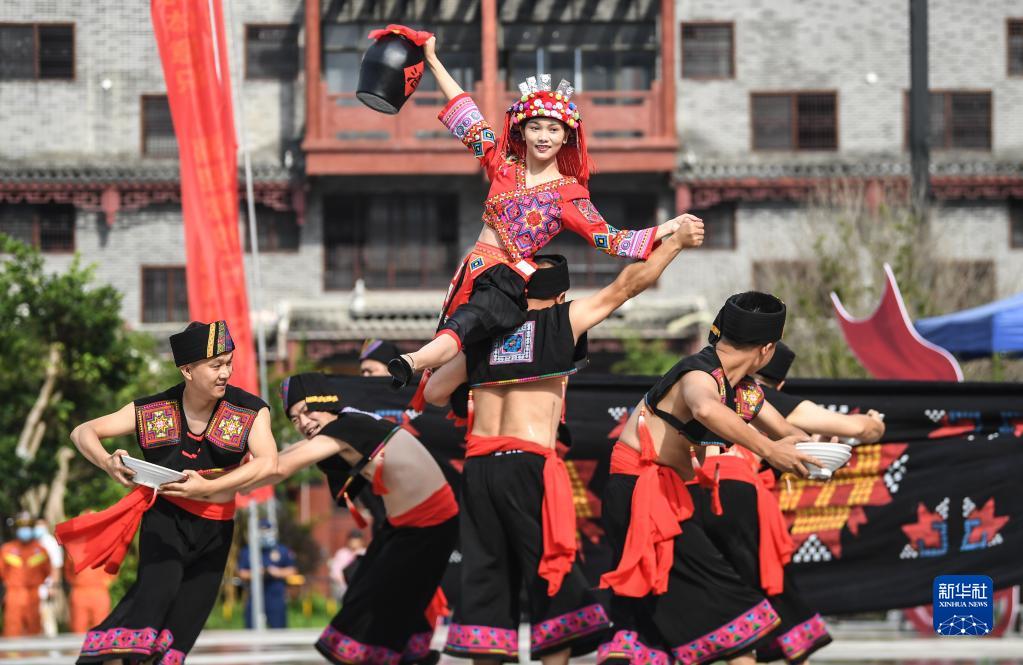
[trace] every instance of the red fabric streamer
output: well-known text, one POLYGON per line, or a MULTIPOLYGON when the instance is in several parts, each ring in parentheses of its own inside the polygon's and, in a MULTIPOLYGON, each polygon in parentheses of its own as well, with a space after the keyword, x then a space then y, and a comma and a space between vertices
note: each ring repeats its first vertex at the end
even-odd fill
POLYGON ((759 544, 759 556, 761 585, 767 595, 779 595, 784 589, 784 567, 790 560, 795 549, 775 494, 766 487, 760 475, 749 459, 730 455, 718 455, 707 459, 697 472, 701 485, 712 488, 717 493, 720 480, 734 480, 748 483, 755 486, 760 539, 759 544))
POLYGON ((259 390, 243 259, 239 237, 238 210, 237 149, 233 113, 228 53, 221 1, 195 2, 188 0, 150 0, 153 28, 165 76, 168 99, 178 144, 189 310, 191 319, 202 321, 227 320, 237 349, 231 383, 257 395, 259 390))
POLYGON ((507 450, 520 450, 546 458, 543 470, 544 494, 542 505, 543 551, 538 570, 540 576, 548 582, 548 596, 555 596, 560 589, 564 578, 570 571, 576 556, 578 545, 576 535, 576 517, 571 483, 566 466, 553 450, 536 443, 509 436, 486 437, 470 434, 467 438, 466 458, 484 456, 507 450))
POLYGON ((836 293, 831 294, 835 312, 847 344, 862 365, 876 379, 936 381, 963 381, 960 365, 949 352, 923 338, 914 328, 907 311, 894 275, 889 265, 885 264, 886 284, 880 303, 874 313, 864 319, 855 319, 844 307, 836 293))
POLYGON ((388 521, 395 527, 412 527, 423 528, 438 525, 456 516, 459 512, 457 503, 450 485, 445 482, 443 486, 417 506, 401 514, 389 517, 388 521))
POLYGON ((664 594, 667 589, 669 576, 674 560, 674 539, 683 532, 681 523, 693 515, 694 508, 691 496, 675 470, 655 464, 656 453, 651 436, 641 413, 637 429, 640 439, 641 453, 619 441, 613 449, 611 472, 638 476, 632 498, 630 521, 622 556, 617 568, 601 577, 600 588, 612 588, 616 594, 629 597, 642 597, 652 594, 664 594))
MULTIPOLYGON (((87 568, 97 568, 102 566, 104 571, 110 574, 117 574, 145 513, 155 502, 158 493, 146 486, 137 486, 115 504, 102 511, 78 516, 57 525, 54 536, 65 549, 74 566, 76 574, 87 568)), ((215 520, 231 520, 234 515, 234 502, 216 503, 165 496, 164 498, 185 510, 203 518, 215 520)))

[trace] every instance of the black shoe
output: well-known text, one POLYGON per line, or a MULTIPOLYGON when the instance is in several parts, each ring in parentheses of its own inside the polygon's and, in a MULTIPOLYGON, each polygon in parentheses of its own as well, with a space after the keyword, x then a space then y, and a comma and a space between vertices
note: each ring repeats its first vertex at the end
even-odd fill
POLYGON ((392 379, 391 387, 396 391, 407 386, 413 375, 413 369, 409 362, 401 355, 390 360, 387 367, 392 379))

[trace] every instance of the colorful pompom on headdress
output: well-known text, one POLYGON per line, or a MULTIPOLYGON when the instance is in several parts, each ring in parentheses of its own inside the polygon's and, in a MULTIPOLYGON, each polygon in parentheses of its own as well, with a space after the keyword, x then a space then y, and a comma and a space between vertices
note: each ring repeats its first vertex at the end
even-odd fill
POLYGON ((568 140, 558 153, 557 157, 559 170, 565 176, 574 176, 582 183, 588 181, 590 175, 595 169, 586 147, 586 142, 579 107, 570 100, 575 91, 569 82, 562 79, 556 89, 551 89, 551 75, 538 73, 518 85, 522 96, 507 110, 505 128, 501 141, 501 154, 515 153, 520 159, 525 159, 525 145, 521 128, 528 120, 536 118, 549 118, 559 120, 567 126, 568 140))

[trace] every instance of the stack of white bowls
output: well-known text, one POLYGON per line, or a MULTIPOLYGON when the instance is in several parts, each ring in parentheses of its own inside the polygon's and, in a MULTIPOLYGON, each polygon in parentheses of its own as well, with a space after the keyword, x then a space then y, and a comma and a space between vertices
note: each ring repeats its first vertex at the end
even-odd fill
POLYGON ((125 455, 121 455, 121 460, 124 465, 136 473, 131 479, 135 484, 147 486, 156 489, 166 483, 179 481, 185 479, 185 474, 159 465, 125 455))
POLYGON ((819 480, 829 480, 835 471, 847 463, 851 456, 852 446, 842 443, 818 442, 809 441, 795 444, 796 448, 802 452, 814 457, 823 463, 825 467, 819 467, 813 464, 807 463, 805 465, 810 473, 810 479, 819 480))

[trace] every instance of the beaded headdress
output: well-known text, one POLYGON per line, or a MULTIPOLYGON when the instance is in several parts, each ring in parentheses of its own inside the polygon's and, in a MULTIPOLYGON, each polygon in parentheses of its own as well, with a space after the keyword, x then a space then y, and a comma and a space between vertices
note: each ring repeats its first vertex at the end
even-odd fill
POLYGON ((573 176, 584 184, 595 169, 586 147, 586 142, 579 107, 571 99, 575 91, 569 82, 562 79, 556 89, 552 90, 550 74, 539 74, 529 77, 518 86, 522 96, 510 106, 506 114, 505 130, 501 140, 502 154, 512 153, 525 160, 525 144, 521 129, 528 120, 541 117, 555 119, 567 125, 568 141, 557 154, 559 170, 564 176, 573 176))

